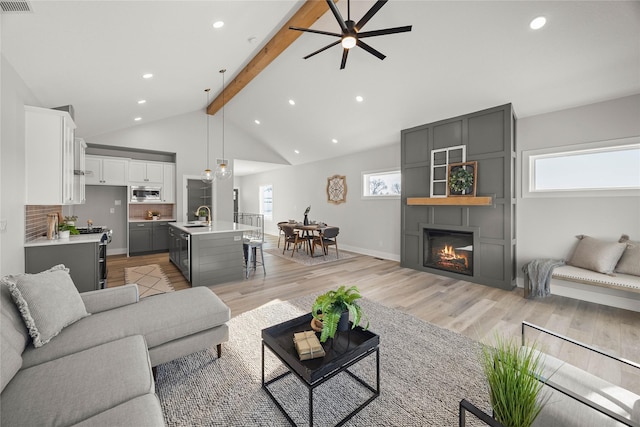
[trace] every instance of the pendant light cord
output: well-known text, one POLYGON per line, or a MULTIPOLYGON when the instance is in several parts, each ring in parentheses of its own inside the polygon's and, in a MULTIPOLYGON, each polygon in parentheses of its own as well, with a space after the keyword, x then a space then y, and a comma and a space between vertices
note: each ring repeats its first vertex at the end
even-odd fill
POLYGON ((210 88, 204 89, 207 94, 207 106, 205 107, 206 119, 207 132, 206 133, 206 169, 209 170, 209 156, 210 158, 209 151, 209 139, 210 141, 209 132, 209 127, 210 129, 209 122, 209 115, 207 111, 206 110, 208 107, 210 103, 210 88))
POLYGON ((226 72, 226 68, 219 71, 222 75, 223 84, 222 89, 222 104, 223 102, 222 111, 222 160, 223 164, 227 164, 225 162, 224 150, 225 142, 225 82, 224 73, 226 72))

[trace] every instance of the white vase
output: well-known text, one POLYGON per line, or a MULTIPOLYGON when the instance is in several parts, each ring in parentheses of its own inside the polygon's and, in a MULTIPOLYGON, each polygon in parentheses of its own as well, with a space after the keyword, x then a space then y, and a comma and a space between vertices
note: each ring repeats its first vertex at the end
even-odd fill
POLYGON ((70 235, 70 231, 68 230, 62 230, 60 231, 59 232, 59 239, 69 239, 70 235))

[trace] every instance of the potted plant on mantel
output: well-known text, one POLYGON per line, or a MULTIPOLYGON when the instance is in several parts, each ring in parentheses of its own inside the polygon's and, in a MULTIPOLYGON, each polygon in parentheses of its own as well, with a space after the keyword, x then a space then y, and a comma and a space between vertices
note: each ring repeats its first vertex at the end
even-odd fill
MULTIPOLYGON (((349 314, 353 319, 353 324, 352 329, 359 325, 364 313, 356 300, 362 297, 355 285, 347 289, 345 286, 341 286, 336 290, 331 290, 317 297, 312 307, 312 327, 317 331, 320 329, 319 322, 321 322, 321 334, 320 341, 325 343, 328 338, 334 338, 337 330, 348 331, 349 314)), ((369 321, 364 328, 366 330, 369 325, 369 321)))

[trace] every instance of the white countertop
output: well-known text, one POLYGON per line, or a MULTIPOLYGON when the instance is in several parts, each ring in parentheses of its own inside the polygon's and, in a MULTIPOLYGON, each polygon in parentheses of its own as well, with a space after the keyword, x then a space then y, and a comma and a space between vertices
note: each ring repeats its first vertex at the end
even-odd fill
POLYGON ((158 220, 142 219, 128 219, 129 224, 130 223, 139 222, 174 222, 177 220, 174 218, 164 218, 160 217, 162 218, 158 220))
POLYGON ((102 233, 96 233, 94 234, 87 234, 70 236, 68 239, 57 239, 49 240, 45 237, 40 237, 34 240, 25 243, 23 247, 48 246, 70 244, 95 243, 99 243, 103 235, 102 233))
POLYGON ((195 223, 199 223, 199 221, 194 221, 190 222, 169 223, 169 225, 174 227, 184 232, 194 235, 217 233, 221 233, 242 231, 255 230, 257 227, 226 221, 213 221, 211 226, 197 227, 189 227, 188 225, 195 223))

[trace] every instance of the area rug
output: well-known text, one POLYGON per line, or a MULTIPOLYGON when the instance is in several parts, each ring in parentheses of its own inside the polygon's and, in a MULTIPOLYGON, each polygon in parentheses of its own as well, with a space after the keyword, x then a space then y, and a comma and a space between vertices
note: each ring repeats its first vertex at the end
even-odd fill
POLYGON ((339 251, 339 259, 336 255, 336 250, 330 249, 326 257, 322 257, 320 249, 320 254, 317 253, 313 258, 303 250, 296 250, 292 257, 291 250, 287 250, 283 255, 282 249, 272 248, 270 249, 265 249, 265 252, 278 257, 304 265, 311 266, 354 258, 355 254, 343 251, 339 251))
MULTIPOLYGON (((423 321, 407 314, 364 299, 361 304, 370 321, 370 330, 380 335, 380 396, 344 425, 351 426, 458 426, 458 404, 464 397, 485 411, 489 410, 488 389, 479 361, 479 344, 463 336, 423 321)), ((311 295, 288 302, 276 302, 234 317, 229 323, 229 342, 222 345, 222 357, 217 359, 215 349, 205 350, 158 366, 156 388, 168 426, 288 426, 288 422, 261 387, 261 329, 307 313, 316 296, 311 295)), ((314 390, 314 426, 335 425, 343 416, 354 409, 372 394, 342 372, 314 390)), ((298 425, 308 425, 308 390, 296 377, 290 375, 269 387, 298 425)), ((349 369, 375 386, 375 355, 367 357, 349 369)), ((285 371, 281 363, 269 350, 265 350, 265 367, 267 380, 285 371)), ((467 426, 478 425, 469 415, 467 426)))
POLYGON ((148 265, 133 267, 127 267, 124 272, 125 276, 125 283, 136 283, 139 289, 140 297, 144 297, 174 291, 174 289, 159 265, 155 264, 148 265))

